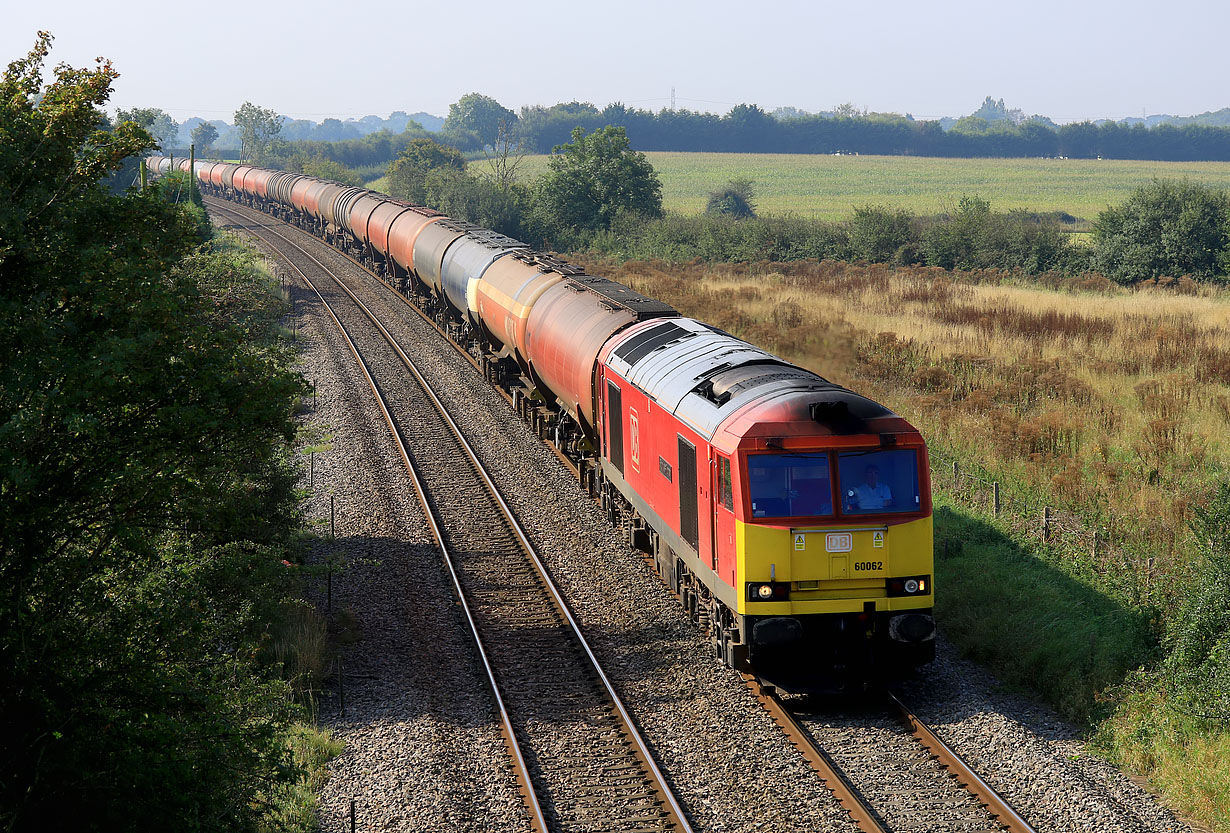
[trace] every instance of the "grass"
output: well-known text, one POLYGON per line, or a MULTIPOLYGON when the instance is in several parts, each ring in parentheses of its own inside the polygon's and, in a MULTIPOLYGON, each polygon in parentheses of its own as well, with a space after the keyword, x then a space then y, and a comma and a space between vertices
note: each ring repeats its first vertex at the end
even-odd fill
MULTIPOLYGON (((995 210, 1026 209, 1044 212, 1063 211, 1090 221, 1109 205, 1120 203, 1143 182, 1155 177, 1187 178, 1219 187, 1230 187, 1230 163, 1052 159, 956 159, 900 156, 854 156, 653 152, 646 154, 662 179, 665 210, 685 214, 702 213, 708 194, 738 177, 752 179, 760 213, 791 213, 804 217, 832 220, 848 219, 857 205, 878 204, 905 208, 924 216, 950 209, 965 194, 977 194, 990 199, 995 210)), ((525 180, 533 180, 546 169, 546 155, 527 156, 520 173, 525 180)))
POLYGON ((936 614, 946 633, 968 655, 991 667, 1002 681, 1039 691, 1068 718, 1087 722, 1097 712, 1099 695, 1121 681, 1156 649, 1148 617, 1113 602, 1084 582, 1076 581, 1013 540, 995 525, 974 515, 942 492, 935 499, 936 547, 936 614), (1016 645, 1016 651, 1004 652, 1005 645, 1016 645))
POLYGON ((933 485, 937 498, 937 604, 942 627, 963 650, 994 667, 1004 678, 1033 688, 1070 717, 1087 723, 1110 758, 1149 777, 1174 806, 1210 824, 1230 820, 1230 763, 1202 767, 1230 743, 1226 725, 1185 716, 1177 685, 1155 670, 1165 635, 1181 634, 1186 625, 1181 612, 1210 575, 1189 524, 1195 507, 1211 503, 1230 468, 1230 292, 1183 282, 1126 289, 1103 279, 1049 278, 1050 287, 999 272, 951 273, 938 269, 814 261, 728 265, 596 262, 573 258, 595 273, 606 274, 892 407, 921 429, 933 453, 933 485), (1005 512, 992 519, 981 481, 999 481, 1005 512), (1054 528, 1049 544, 1038 536, 1042 506, 1053 508, 1054 528), (982 479, 951 478, 949 460, 982 479))

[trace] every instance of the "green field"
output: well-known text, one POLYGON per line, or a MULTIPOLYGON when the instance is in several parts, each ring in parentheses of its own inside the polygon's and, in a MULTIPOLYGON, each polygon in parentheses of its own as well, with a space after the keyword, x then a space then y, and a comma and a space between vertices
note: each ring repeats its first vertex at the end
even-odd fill
MULTIPOLYGON (((1038 159, 955 159, 894 156, 852 156, 651 152, 646 154, 662 178, 665 209, 682 213, 701 213, 709 192, 738 177, 752 179, 760 213, 792 213, 800 216, 836 220, 849 217, 853 207, 872 203, 903 207, 920 214, 933 214, 955 204, 963 194, 977 194, 991 200, 994 210, 1022 208, 1040 211, 1064 211, 1092 221, 1107 205, 1121 202, 1135 187, 1153 177, 1187 178, 1230 189, 1230 163, 1200 162, 1188 163, 1106 160, 1038 159)), ((521 171, 530 180, 545 170, 547 156, 527 157, 521 171)), ((477 173, 488 164, 482 160, 470 166, 477 173)))

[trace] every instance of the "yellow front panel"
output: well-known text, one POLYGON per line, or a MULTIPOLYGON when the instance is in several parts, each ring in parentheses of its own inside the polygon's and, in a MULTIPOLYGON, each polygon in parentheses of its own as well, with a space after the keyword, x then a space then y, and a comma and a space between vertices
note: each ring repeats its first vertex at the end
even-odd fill
POLYGON ((777 528, 736 521, 737 565, 737 590, 740 613, 763 615, 860 612, 864 601, 874 600, 877 610, 902 610, 932 607, 934 594, 904 598, 885 598, 884 579, 891 576, 933 575, 933 521, 929 517, 891 526, 860 525, 777 528), (746 582, 773 580, 794 584, 791 602, 752 603, 746 602, 746 582))

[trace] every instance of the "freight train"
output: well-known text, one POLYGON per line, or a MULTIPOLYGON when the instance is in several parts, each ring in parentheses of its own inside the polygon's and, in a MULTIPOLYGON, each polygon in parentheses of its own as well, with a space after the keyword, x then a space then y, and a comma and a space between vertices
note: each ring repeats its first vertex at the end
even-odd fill
POLYGON ((306 176, 245 165, 151 157, 146 164, 157 174, 191 167, 205 192, 258 208, 314 233, 357 259, 419 305, 458 345, 469 351, 489 382, 504 389, 522 416, 574 463, 581 482, 676 591, 693 620, 709 631, 716 657, 790 691, 840 690, 908 672, 934 658, 932 511, 926 443, 915 427, 883 406, 607 278, 596 276, 511 238, 372 191, 306 176))

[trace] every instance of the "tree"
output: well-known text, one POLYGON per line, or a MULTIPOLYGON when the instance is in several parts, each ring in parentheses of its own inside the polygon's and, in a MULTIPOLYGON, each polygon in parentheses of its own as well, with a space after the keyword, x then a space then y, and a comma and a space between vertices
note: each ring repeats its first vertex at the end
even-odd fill
POLYGON ((1093 232, 1096 268, 1115 280, 1126 284, 1162 276, 1193 275, 1204 279, 1224 278, 1230 268, 1230 198, 1225 191, 1186 180, 1157 179, 1137 189, 1122 205, 1109 207, 1098 215, 1093 232))
POLYGON ((645 154, 632 150, 624 128, 607 125, 587 136, 583 128, 577 127, 572 131, 572 142, 556 147, 548 162, 548 171, 539 179, 535 194, 535 204, 548 226, 564 230, 609 228, 616 216, 626 212, 651 217, 662 217, 661 182, 645 154))
POLYGON ((259 107, 246 101, 234 114, 234 123, 240 134, 241 145, 240 150, 240 157, 242 161, 258 160, 268 147, 273 138, 277 136, 281 128, 282 118, 273 110, 259 107))
POLYGON ((134 108, 130 110, 117 110, 117 122, 130 122, 144 129, 156 140, 158 148, 165 151, 172 147, 178 136, 178 125, 166 112, 158 108, 134 108))
POLYGON ((388 186, 390 195, 419 205, 427 204, 426 179, 429 172, 443 168, 464 172, 467 164, 461 153, 454 148, 441 145, 429 139, 414 139, 408 143, 388 169, 388 186))
POLYGON ((738 178, 730 181, 726 187, 710 193, 706 207, 706 213, 712 215, 722 215, 740 218, 756 217, 754 198, 755 194, 752 181, 745 178, 738 178))
POLYGON ((191 135, 198 156, 202 157, 207 156, 210 148, 218 136, 218 130, 212 123, 205 121, 200 124, 192 130, 191 135))
POLYGON ((501 124, 505 124, 505 130, 510 130, 516 125, 517 115, 492 98, 478 93, 471 93, 461 97, 457 102, 451 105, 444 127, 446 132, 471 132, 477 135, 483 146, 494 145, 499 137, 501 124))
POLYGON ((518 182, 518 172, 524 162, 526 154, 524 148, 512 127, 502 121, 496 140, 489 151, 484 150, 490 170, 487 177, 501 190, 507 191, 518 182))
POLYGON ((115 196, 99 187, 100 178, 156 144, 148 132, 129 119, 104 132, 100 115, 117 74, 107 61, 83 70, 61 65, 46 86, 41 73, 52 39, 42 32, 34 49, 0 77, 0 335, 0 632, 0 829, 255 829, 267 801, 295 777, 286 752, 287 688, 257 662, 268 609, 295 516, 294 471, 288 464, 293 399, 304 389, 283 346, 247 336, 275 332, 280 308, 271 301, 261 316, 237 316, 236 298, 256 269, 199 247, 198 229, 189 214, 152 187, 115 196))

